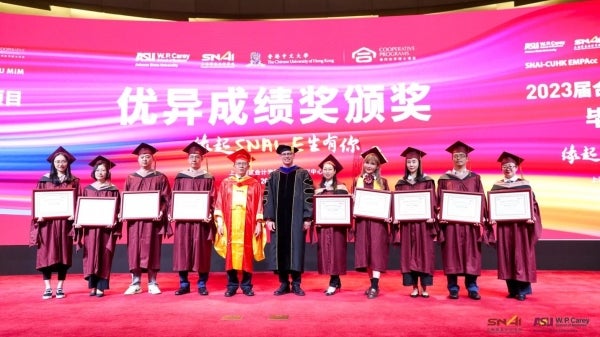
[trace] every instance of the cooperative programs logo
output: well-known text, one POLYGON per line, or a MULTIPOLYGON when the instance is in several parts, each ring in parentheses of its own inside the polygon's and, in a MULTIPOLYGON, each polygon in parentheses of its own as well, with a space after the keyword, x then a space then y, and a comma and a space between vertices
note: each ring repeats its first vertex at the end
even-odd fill
POLYGON ((203 53, 201 57, 200 68, 235 68, 235 54, 230 51, 226 51, 221 53, 203 53))
POLYGON ((6 47, 0 46, 0 59, 24 59, 25 57, 25 49, 21 48, 6 47))
POLYGON ((352 52, 351 57, 356 63, 363 64, 367 64, 376 61, 383 63, 410 61, 417 59, 414 54, 416 47, 409 45, 403 46, 384 46, 380 47, 376 50, 371 49, 366 47, 362 47, 352 52))

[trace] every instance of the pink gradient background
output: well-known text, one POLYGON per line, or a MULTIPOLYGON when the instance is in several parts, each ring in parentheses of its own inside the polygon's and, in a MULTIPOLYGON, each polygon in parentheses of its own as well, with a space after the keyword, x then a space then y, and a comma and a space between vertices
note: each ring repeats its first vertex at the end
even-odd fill
POLYGON ((477 149, 471 154, 470 169, 482 175, 486 190, 502 175, 496 159, 503 150, 525 157, 522 173, 532 184, 542 212, 545 239, 600 239, 600 225, 597 220, 600 197, 600 162, 593 151, 588 161, 582 158, 571 163, 563 158, 562 151, 572 145, 581 157, 585 147, 600 149, 600 128, 586 122, 587 110, 600 108, 600 68, 597 64, 526 69, 525 63, 581 59, 599 60, 600 43, 589 43, 586 50, 575 50, 575 40, 599 38, 600 2, 591 2, 537 8, 415 16, 326 20, 185 23, 181 22, 134 22, 68 19, 0 14, 0 93, 0 207, 1 245, 27 245, 31 206, 31 191, 39 177, 50 169, 45 157, 61 144, 77 157, 72 169, 84 185, 91 183, 89 161, 100 153, 118 163, 112 173, 114 182, 122 188, 124 177, 137 168, 136 158, 129 153, 142 141, 158 147, 157 169, 171 178, 187 165, 182 148, 192 140, 205 138, 212 152, 207 157, 209 169, 219 181, 229 174, 231 165, 224 155, 248 144, 244 139, 261 146, 248 148, 256 159, 251 174, 262 180, 280 163, 273 150, 278 143, 297 144, 302 150, 295 162, 311 171, 318 182, 317 164, 331 152, 346 166, 339 176, 349 185, 359 170, 358 153, 374 145, 379 145, 390 161, 382 170, 392 186, 403 173, 403 161, 398 155, 409 145, 425 151, 424 170, 436 179, 451 166, 450 156, 443 149, 458 139, 477 149), (428 122, 411 117, 395 123, 391 87, 399 83, 429 85, 430 91, 418 104, 430 106, 428 122), (291 123, 255 123, 255 98, 261 87, 268 90, 280 87, 291 90, 291 123), (118 100, 126 87, 154 89, 157 101, 149 103, 149 111, 158 117, 155 125, 145 125, 139 120, 130 125, 121 125, 118 100), (343 95, 348 86, 382 86, 380 118, 356 123, 345 121, 350 105, 343 95), (307 86, 338 88, 337 96, 324 107, 337 109, 337 123, 319 121, 303 124, 301 89, 307 86), (242 110, 249 119, 244 123, 211 122, 211 94, 226 91, 228 87, 241 87, 249 94, 242 110), (167 91, 174 88, 196 88, 202 114, 188 127, 185 117, 168 126, 162 113, 169 110, 167 91), (136 54, 145 52, 190 54, 189 60, 176 67, 136 67, 136 54), (394 62, 376 59, 366 65, 355 62, 351 53, 363 47, 380 53, 381 48, 411 46, 407 56, 394 62), (269 57, 280 54, 331 60, 330 64, 268 64, 269 57), (221 69, 204 68, 201 57, 208 53, 224 56, 227 51, 234 55, 233 68, 221 69), (527 99, 531 86, 542 87, 554 84, 560 89, 556 98, 527 99), (565 42, 554 51, 525 53, 525 44, 552 41, 565 42), (590 82, 590 97, 575 97, 564 88, 577 82, 590 82), (248 67, 251 52, 260 52, 264 67, 248 67), (17 107, 6 102, 8 92, 21 92, 21 102, 17 107), (324 142, 329 135, 339 137, 330 149, 324 142), (352 150, 342 144, 350 138, 359 142, 352 150), (229 148, 220 151, 216 143, 226 138, 229 148), (22 69, 23 75, 7 74, 8 69, 22 69), (310 139, 319 138, 312 149, 310 139))

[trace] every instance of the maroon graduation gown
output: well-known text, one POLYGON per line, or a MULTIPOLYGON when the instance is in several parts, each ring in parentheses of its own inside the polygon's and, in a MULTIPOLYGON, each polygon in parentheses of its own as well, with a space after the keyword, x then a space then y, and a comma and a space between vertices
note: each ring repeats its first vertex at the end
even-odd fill
MULTIPOLYGON (((532 215, 535 217, 534 223, 530 224, 524 221, 514 221, 498 222, 496 233, 497 242, 498 278, 505 280, 515 280, 527 282, 536 282, 537 278, 536 271, 536 263, 535 246, 538 240, 541 236, 542 226, 540 210, 534 195, 532 191, 533 203, 532 215)), ((516 182, 510 183, 499 181, 493 185, 492 190, 511 189, 511 190, 526 189, 531 189, 528 181, 519 178, 516 182)))
POLYGON ((171 188, 168 180, 166 176, 159 172, 156 171, 144 177, 136 173, 131 174, 126 178, 125 187, 125 191, 152 191, 156 190, 160 191, 160 200, 159 209, 163 212, 163 216, 160 221, 144 220, 131 220, 127 221, 128 244, 128 261, 130 271, 139 270, 160 270, 160 262, 162 239, 163 235, 170 234, 167 219, 167 212, 171 197, 171 188))
MULTIPOLYGON (((445 274, 458 274, 481 275, 481 241, 485 238, 482 234, 482 228, 468 223, 449 223, 440 225, 441 230, 439 234, 439 239, 441 246, 443 269, 445 274)), ((485 193, 479 175, 470 171, 467 176, 462 179, 452 174, 448 173, 441 176, 438 181, 438 199, 441 203, 441 195, 443 190, 485 193)), ((483 197, 482 208, 483 214, 487 214, 487 203, 483 197)))
MULTIPOLYGON (((427 223, 426 221, 416 222, 403 221, 394 229, 396 230, 394 243, 400 243, 400 253, 401 273, 419 272, 433 275, 435 268, 434 243, 434 238, 437 232, 435 223, 427 223)), ((432 190, 431 206, 434 219, 437 202, 435 192, 435 183, 429 176, 425 176, 420 180, 413 183, 403 179, 399 180, 395 186, 395 191, 408 190, 432 190)))
MULTIPOLYGON (((91 275, 95 275, 100 278, 109 280, 115 250, 117 238, 121 236, 121 224, 118 222, 114 228, 110 228, 88 227, 82 228, 83 234, 83 274, 85 279, 88 279, 91 275)), ((119 191, 114 185, 99 190, 89 184, 83 191, 82 196, 91 197, 116 197, 117 199, 115 214, 115 221, 120 208, 120 196, 119 191)))
MULTIPOLYGON (((319 274, 332 275, 345 275, 347 270, 347 234, 348 228, 343 226, 322 226, 317 228, 317 236, 318 240, 317 245, 317 265, 319 274)), ((321 194, 325 195, 332 194, 348 194, 348 191, 339 189, 337 190, 324 190, 321 194)))
MULTIPOLYGON (((73 221, 65 219, 47 219, 38 223, 36 219, 32 219, 30 234, 30 245, 37 246, 36 259, 36 270, 52 267, 58 264, 70 267, 72 263, 73 237, 73 221)), ((37 184, 36 189, 50 190, 71 188, 75 190, 75 203, 79 192, 80 180, 74 176, 71 182, 64 182, 58 185, 54 185, 52 181, 44 175, 37 184)))
MULTIPOLYGON (((389 252, 389 238, 388 223, 382 220, 371 219, 356 217, 355 220, 355 269, 362 272, 372 270, 383 272, 387 271, 389 252)), ((389 191, 388 181, 381 176, 383 190, 389 191)), ((369 184, 365 182, 363 189, 374 189, 374 182, 369 184)), ((357 182, 355 179, 353 186, 353 190, 356 188, 357 182)))
MULTIPOLYGON (((193 271, 201 273, 209 273, 211 264, 211 256, 215 231, 213 220, 207 223, 200 221, 175 221, 173 253, 173 271, 193 271)), ((173 190, 178 191, 209 191, 209 211, 212 215, 212 205, 215 196, 214 177, 208 173, 194 177, 188 175, 184 172, 180 172, 176 177, 174 183, 173 190)))

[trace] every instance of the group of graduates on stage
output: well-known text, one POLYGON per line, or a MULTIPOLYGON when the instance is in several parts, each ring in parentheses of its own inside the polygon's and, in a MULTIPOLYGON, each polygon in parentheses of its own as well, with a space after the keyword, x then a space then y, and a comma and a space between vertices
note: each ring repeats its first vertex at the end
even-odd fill
MULTIPOLYGON (((179 286, 174 295, 191 293, 189 271, 198 274, 195 290, 201 295, 209 295, 207 287, 212 249, 224 258, 227 278, 225 297, 235 296, 239 288, 245 296, 255 296, 252 282, 253 262, 267 259, 269 268, 279 276, 279 287, 272 293, 277 296, 291 293, 300 296, 306 295, 301 287, 307 232, 317 241, 318 273, 331 276, 324 295, 333 296, 341 290, 341 276, 347 273, 347 242, 353 240, 355 247, 354 269, 368 274, 370 283, 363 295, 370 299, 378 298, 380 275, 387 271, 390 243, 400 245, 400 261, 403 285, 411 288, 410 297, 429 297, 428 287, 433 285, 435 240, 441 245, 443 269, 447 279, 448 299, 458 299, 460 287, 457 276, 463 276, 467 296, 475 301, 481 298, 477 281, 481 271, 481 244, 496 246, 498 262, 498 278, 507 281, 508 297, 523 301, 532 292, 531 283, 536 282, 535 244, 540 237, 542 228, 539 208, 533 194, 531 219, 495 221, 483 217, 481 223, 449 222, 441 217, 439 201, 444 191, 484 193, 480 176, 467 168, 470 153, 475 149, 459 140, 445 150, 452 154, 453 168, 438 178, 438 184, 422 171, 424 152, 410 146, 400 154, 405 158, 404 175, 395 185, 395 191, 431 191, 431 218, 423 221, 395 221, 391 218, 377 218, 355 215, 351 226, 315 225, 313 212, 315 195, 350 194, 349 189, 336 176, 344 168, 331 153, 318 165, 322 170, 321 180, 316 186, 308 171, 294 164, 298 148, 280 144, 276 150, 283 165, 269 174, 265 187, 247 173, 254 158, 243 148, 227 156, 233 163, 232 174, 215 187, 215 178, 200 166, 207 149, 194 141, 185 147, 189 167, 176 175, 172 189, 168 177, 155 170, 154 155, 158 149, 143 142, 132 152, 137 156, 139 169, 126 177, 124 191, 160 191, 159 214, 155 219, 121 219, 120 191, 111 181, 110 171, 116 164, 101 155, 90 162, 93 183, 80 189, 80 179, 72 175, 70 167, 76 158, 61 146, 46 159, 51 163, 50 171, 39 180, 36 190, 73 189, 78 196, 117 198, 113 226, 99 227, 74 225, 74 218, 32 218, 30 244, 37 247, 36 269, 42 273, 45 287, 42 299, 65 298, 63 284, 72 261, 73 242, 83 249, 83 272, 92 296, 101 297, 109 287, 110 273, 117 239, 126 231, 129 269, 133 278, 124 295, 142 293, 142 274, 147 273, 147 292, 154 295, 161 293, 157 280, 163 237, 174 235, 173 254, 173 270, 178 272, 179 286), (184 221, 171 218, 173 191, 208 191, 211 215, 203 221, 184 221), (57 272, 58 280, 54 293, 50 277, 57 272), (265 253, 268 231, 270 235, 270 243, 265 253)), ((361 173, 353 179, 352 189, 391 190, 388 181, 381 174, 381 166, 389 162, 378 147, 372 147, 361 154, 363 161, 361 173)), ((504 151, 498 159, 504 177, 493 185, 492 190, 531 190, 529 183, 516 175, 523 158, 504 151)), ((487 201, 483 198, 481 214, 487 215, 487 201)))

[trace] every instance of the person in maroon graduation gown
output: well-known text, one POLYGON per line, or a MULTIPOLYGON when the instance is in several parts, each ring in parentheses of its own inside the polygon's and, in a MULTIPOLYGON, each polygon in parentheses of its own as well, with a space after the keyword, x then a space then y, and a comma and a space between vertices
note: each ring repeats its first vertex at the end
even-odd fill
MULTIPOLYGON (((347 234, 348 228, 343 226, 317 226, 317 265, 319 274, 330 275, 329 285, 325 292, 325 296, 332 296, 341 289, 341 282, 340 275, 345 275, 347 271, 347 234)), ((322 179, 315 191, 315 195, 324 195, 347 194, 349 193, 345 185, 337 180, 337 175, 343 168, 339 161, 330 153, 318 166, 322 169, 322 179)))
POLYGON ((85 227, 81 228, 83 235, 83 273, 84 277, 88 282, 88 288, 91 289, 90 296, 103 297, 105 290, 109 289, 109 281, 114 254, 116 247, 116 241, 121 235, 121 224, 117 220, 120 204, 120 194, 118 189, 115 185, 111 183, 111 174, 110 170, 116 165, 113 162, 102 156, 98 156, 88 164, 93 167, 91 175, 95 182, 83 188, 82 196, 87 197, 112 197, 116 198, 116 205, 113 225, 109 227, 85 227))
POLYGON ((267 256, 267 260, 270 269, 278 275, 280 285, 274 292, 275 296, 283 295, 291 292, 298 296, 305 296, 305 292, 301 287, 301 276, 304 270, 304 265, 306 237, 306 233, 311 227, 313 215, 313 200, 314 188, 312 179, 308 171, 294 164, 295 153, 300 149, 288 145, 280 144, 276 150, 282 160, 282 166, 270 173, 264 189, 263 208, 266 227, 271 233, 267 256))
MULTIPOLYGON (((526 296, 532 293, 531 283, 537 282, 535 245, 541 236, 542 226, 540 210, 533 191, 531 191, 533 200, 532 219, 517 221, 504 221, 492 222, 496 227, 496 242, 498 265, 498 278, 506 281, 508 292, 508 298, 515 298, 520 301, 526 300, 526 296)), ((532 190, 528 180, 515 176, 523 159, 511 153, 504 152, 498 157, 504 177, 493 185, 492 190, 532 190)))
MULTIPOLYGON (((370 287, 364 292, 368 299, 375 299, 379 294, 379 280, 382 272, 386 272, 388 263, 389 251, 389 222, 391 222, 391 218, 382 220, 355 216, 355 269, 360 272, 367 272, 370 279, 370 287)), ((387 160, 379 148, 375 146, 361 154, 363 160, 362 173, 354 180, 353 187, 354 192, 357 188, 389 191, 387 179, 381 176, 381 165, 387 163, 387 160)))
MULTIPOLYGON (((483 223, 459 223, 440 220, 440 228, 439 239, 441 246, 443 268, 447 278, 447 286, 450 299, 458 299, 460 287, 458 283, 458 276, 464 276, 469 299, 480 300, 479 287, 476 280, 481 273, 481 242, 485 239, 483 223)), ((461 141, 457 141, 445 150, 452 154, 453 168, 441 176, 438 181, 438 200, 442 201, 442 191, 451 191, 484 193, 480 176, 467 168, 468 156, 474 149, 461 141)), ((482 203, 482 214, 487 214, 487 204, 484 197, 482 203)))
POLYGON ((198 273, 197 289, 198 293, 204 296, 208 295, 207 284, 211 263, 211 256, 215 233, 215 228, 212 219, 212 205, 215 195, 215 180, 213 176, 201 167, 204 156, 208 150, 196 142, 192 142, 182 150, 188 155, 189 168, 178 173, 174 181, 173 191, 209 191, 209 218, 205 221, 175 221, 175 233, 173 249, 173 270, 179 273, 179 288, 175 291, 175 295, 182 295, 190 292, 190 282, 188 276, 190 271, 198 273))
POLYGON ((217 226, 218 238, 215 243, 215 249, 219 255, 225 258, 225 267, 227 278, 225 297, 235 296, 238 288, 242 289, 243 294, 247 296, 254 296, 252 280, 253 266, 253 260, 260 261, 264 259, 264 245, 266 241, 266 232, 264 228, 262 195, 262 188, 260 182, 247 174, 251 163, 254 159, 245 149, 241 149, 227 156, 233 163, 234 174, 226 178, 222 181, 217 194, 214 213, 217 226), (241 283, 239 275, 241 273, 241 283))
POLYGON ((171 229, 168 223, 167 212, 171 199, 171 188, 167 177, 154 169, 154 155, 158 150, 147 143, 141 143, 133 152, 138 158, 139 169, 126 178, 124 191, 159 191, 160 196, 159 205, 159 213, 156 219, 134 220, 125 221, 127 232, 128 263, 133 280, 124 295, 132 295, 141 293, 141 274, 146 271, 148 275, 148 292, 153 295, 161 293, 157 280, 157 275, 160 268, 160 263, 162 239, 164 235, 171 235, 171 229))
MULTIPOLYGON (((37 246, 36 261, 36 269, 42 273, 45 286, 45 290, 42 296, 43 299, 51 299, 53 295, 51 284, 51 276, 53 272, 57 273, 58 281, 55 296, 60 299, 66 297, 63 287, 67 275, 67 271, 72 264, 73 234, 73 217, 46 219, 40 217, 32 219, 30 235, 30 246, 37 246)), ((61 146, 56 149, 46 160, 51 163, 50 172, 41 177, 37 184, 36 189, 48 190, 63 189, 74 189, 74 201, 79 194, 80 180, 71 174, 71 164, 77 159, 61 146)))
POLYGON ((410 296, 414 298, 419 296, 418 284, 420 280, 422 290, 420 295, 426 298, 430 297, 426 287, 433 285, 433 275, 435 267, 434 252, 434 239, 437 234, 437 228, 434 217, 437 204, 435 193, 435 180, 423 173, 422 166, 422 158, 427 154, 417 149, 409 147, 402 152, 401 156, 405 157, 405 174, 395 185, 395 191, 414 190, 430 190, 432 196, 430 201, 432 218, 422 221, 400 221, 394 232, 394 243, 400 243, 400 260, 404 286, 413 286, 410 296))

